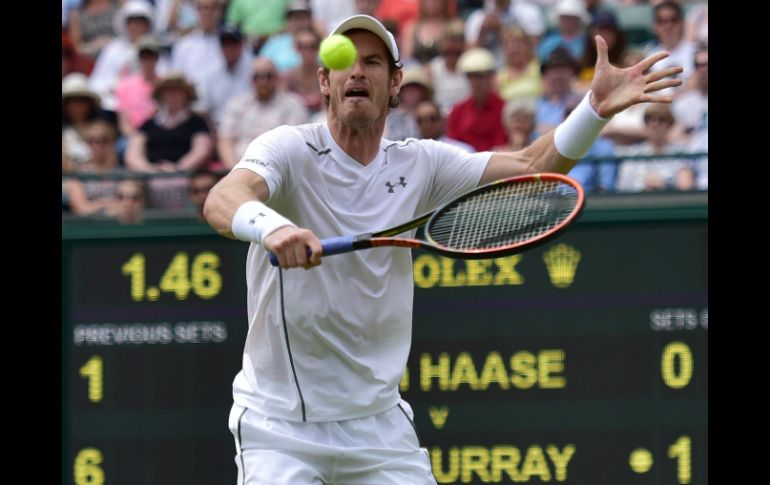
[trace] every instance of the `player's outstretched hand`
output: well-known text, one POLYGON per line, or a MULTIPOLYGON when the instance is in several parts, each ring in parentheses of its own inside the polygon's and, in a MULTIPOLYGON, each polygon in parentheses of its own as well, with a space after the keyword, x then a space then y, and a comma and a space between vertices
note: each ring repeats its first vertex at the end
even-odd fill
POLYGON ((681 66, 671 67, 653 72, 648 71, 656 63, 669 56, 669 52, 659 52, 651 55, 633 66, 623 69, 612 66, 609 62, 608 55, 608 48, 605 40, 597 34, 595 40, 597 48, 597 59, 594 78, 591 87, 592 94, 591 99, 592 106, 599 116, 606 118, 626 109, 632 105, 645 102, 672 103, 672 96, 650 94, 667 88, 681 85, 683 81, 676 79, 666 79, 683 71, 681 66))

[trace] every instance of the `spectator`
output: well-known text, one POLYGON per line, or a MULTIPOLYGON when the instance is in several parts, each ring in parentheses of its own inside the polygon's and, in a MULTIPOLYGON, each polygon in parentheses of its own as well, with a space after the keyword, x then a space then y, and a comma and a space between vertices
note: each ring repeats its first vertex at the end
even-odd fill
POLYGON ((402 33, 400 45, 400 54, 405 61, 414 60, 424 65, 440 54, 439 44, 448 23, 454 16, 452 10, 453 0, 419 0, 419 15, 417 20, 406 25, 402 33))
MULTIPOLYGON (((685 86, 694 69, 693 64, 695 49, 695 44, 685 38, 682 7, 676 1, 666 0, 654 6, 654 23, 653 27, 657 40, 648 44, 645 49, 645 54, 649 55, 661 51, 667 51, 669 56, 655 64, 651 69, 655 71, 675 66, 683 66, 683 71, 678 77, 683 80, 683 86, 685 86)), ((674 95, 678 90, 674 88, 669 88, 658 93, 665 95, 674 95)))
POLYGON ((77 50, 95 60, 101 50, 116 37, 114 25, 114 18, 120 8, 114 0, 84 0, 80 7, 71 11, 69 15, 68 31, 77 50))
POLYGON ((471 88, 471 96, 467 99, 454 106, 448 118, 447 131, 448 136, 472 145, 476 151, 484 151, 507 142, 507 136, 502 121, 502 111, 505 103, 494 91, 495 60, 491 52, 483 48, 474 48, 464 52, 459 61, 459 67, 468 77, 471 88))
POLYGON ((88 76, 93 69, 94 61, 86 56, 79 54, 68 34, 63 31, 62 34, 62 80, 69 74, 77 72, 88 76))
MULTIPOLYGON (((65 189, 70 208, 73 213, 80 216, 98 215, 114 216, 117 212, 117 199, 118 179, 111 177, 102 177, 98 178, 87 178, 83 180, 76 178, 67 179, 65 183, 65 189)), ((100 119, 89 124, 85 131, 85 138, 91 149, 91 156, 88 162, 79 167, 76 173, 94 175, 111 175, 117 173, 119 169, 116 142, 117 137, 114 126, 100 119)))
POLYGON ((314 21, 317 30, 321 36, 325 36, 340 23, 348 17, 356 14, 355 0, 310 0, 310 6, 313 13, 314 21))
POLYGON ((172 69, 183 74, 187 80, 193 83, 197 90, 201 90, 204 77, 211 68, 224 62, 219 40, 219 28, 223 13, 223 0, 196 0, 195 4, 198 17, 198 21, 196 29, 178 40, 172 50, 172 69))
POLYGON ((508 143, 493 148, 492 151, 504 152, 517 151, 530 145, 535 140, 535 121, 536 101, 531 98, 515 98, 508 101, 503 108, 502 120, 507 131, 508 143))
POLYGON ((708 3, 705 2, 693 5, 688 9, 685 21, 686 40, 702 46, 708 46, 708 3))
MULTIPOLYGON (((355 0, 355 14, 363 14, 368 15, 373 17, 377 17, 376 12, 380 4, 380 0, 355 0)), ((334 27, 339 24, 333 24, 335 25, 330 25, 330 27, 334 27)))
POLYGON ((140 0, 127 0, 115 17, 116 31, 120 35, 105 46, 97 59, 93 70, 89 78, 89 83, 92 89, 100 95, 104 108, 114 111, 116 103, 114 96, 114 91, 120 78, 139 71, 137 51, 135 46, 139 39, 151 31, 153 16, 152 8, 147 2, 140 0))
POLYGON ((437 102, 430 100, 420 102, 415 111, 415 115, 420 134, 419 138, 436 140, 456 146, 471 153, 475 152, 472 146, 466 143, 448 137, 445 133, 445 118, 437 102))
POLYGON ((468 18, 465 25, 466 40, 469 47, 483 47, 491 51, 496 59, 502 59, 504 55, 502 44, 502 33, 507 28, 518 26, 524 29, 527 34, 538 39, 545 31, 545 21, 540 7, 524 0, 518 0, 514 2, 510 0, 485 0, 484 8, 476 10, 468 18))
POLYGON ((68 25, 70 14, 73 10, 77 10, 82 4, 82 0, 62 0, 62 31, 68 30, 69 26, 68 25))
POLYGON ((535 56, 535 40, 519 27, 513 27, 503 31, 504 64, 497 72, 497 85, 501 96, 505 101, 520 97, 530 98, 539 96, 542 92, 542 79, 539 62, 535 56))
POLYGON ((608 59, 613 66, 618 66, 622 64, 624 56, 626 52, 626 41, 625 34, 618 24, 615 16, 611 11, 603 10, 596 13, 588 29, 588 34, 585 38, 585 42, 584 51, 581 63, 581 70, 578 79, 580 86, 580 90, 587 91, 590 87, 591 82, 594 76, 594 71, 597 58, 597 53, 594 39, 596 35, 601 35, 608 45, 608 59))
POLYGON ((708 48, 700 48, 695 53, 694 60, 695 72, 691 79, 693 82, 691 88, 685 91, 675 98, 672 105, 672 109, 679 124, 686 135, 691 134, 702 126, 704 117, 707 116, 708 108, 708 48))
POLYGON ((572 84, 579 71, 579 65, 566 48, 558 47, 552 51, 549 58, 541 67, 543 79, 543 95, 538 99, 536 117, 536 133, 541 135, 553 129, 562 121, 568 104, 581 96, 572 90, 572 84))
POLYGON ((225 26, 219 31, 220 47, 224 62, 211 66, 203 78, 201 89, 201 100, 199 106, 202 112, 206 112, 217 130, 220 125, 225 106, 233 97, 250 92, 251 86, 251 65, 253 58, 250 49, 246 48, 242 34, 238 26, 225 26))
POLYGON ((214 173, 207 168, 203 167, 192 172, 189 177, 189 184, 188 191, 189 197, 188 201, 197 216, 201 220, 206 220, 203 216, 203 207, 207 196, 209 192, 219 179, 214 173))
MULTIPOLYGON (((383 21, 386 26, 392 24, 397 32, 404 32, 406 27, 418 20, 419 14, 419 0, 379 0, 377 8, 374 17, 383 21)), ((402 41, 401 37, 394 33, 394 37, 399 40, 399 45, 402 41)))
POLYGON ((73 170, 77 170, 91 158, 91 151, 85 139, 85 130, 90 123, 100 118, 101 102, 99 95, 89 88, 85 75, 78 73, 73 73, 64 78, 62 82, 62 142, 64 155, 66 162, 73 170))
POLYGON ((540 44, 538 48, 539 61, 544 62, 556 47, 565 47, 574 59, 582 59, 584 48, 586 42, 585 27, 590 21, 590 17, 582 0, 560 0, 551 12, 552 22, 557 25, 558 31, 547 36, 540 44))
MULTIPOLYGON (((671 190, 692 190, 694 186, 694 179, 695 175, 692 162, 684 159, 672 158, 624 160, 620 163, 618 177, 617 190, 627 192, 671 190)), ((617 151, 618 155, 630 156, 643 155, 665 155, 689 152, 688 145, 670 142, 671 129, 676 121, 669 106, 664 104, 649 104, 645 111, 644 120, 647 132, 647 141, 617 151)))
POLYGON ((239 161, 249 143, 255 138, 266 131, 284 124, 295 125, 307 122, 309 115, 301 98, 295 94, 278 89, 278 74, 275 66, 269 58, 259 56, 254 60, 251 68, 253 92, 233 97, 225 108, 220 127, 217 147, 220 159, 225 167, 231 168, 239 161))
MULTIPOLYGON (((697 153, 708 152, 708 112, 705 113, 703 123, 699 129, 694 133, 692 141, 689 147, 691 151, 697 153)), ((695 159, 694 166, 696 179, 695 184, 697 190, 708 190, 708 156, 695 159)))
POLYGON ((297 94, 303 99, 306 108, 311 116, 321 111, 323 106, 323 97, 320 90, 320 84, 318 79, 319 57, 320 35, 314 30, 307 29, 297 32, 294 38, 294 47, 300 55, 301 61, 300 65, 285 72, 283 77, 288 90, 297 94))
MULTIPOLYGON (((607 8, 602 5, 605 2, 602 0, 584 0, 584 4, 592 22, 596 20, 597 15, 603 12, 612 12, 607 8)), ((613 0, 607 3, 614 3, 613 0)))
POLYGON ((455 19, 447 24, 439 41, 440 55, 432 59, 427 66, 428 79, 434 87, 434 99, 441 107, 442 115, 446 116, 453 106, 470 95, 470 86, 466 75, 457 68, 458 61, 465 49, 465 42, 463 21, 455 19))
POLYGON ((147 199, 146 186, 141 180, 135 179, 126 179, 119 182, 116 195, 117 205, 114 215, 120 224, 139 224, 143 222, 144 218, 144 211, 147 205, 147 199))
MULTIPOLYGON (((139 130, 130 136, 125 156, 126 165, 133 171, 149 173, 191 171, 197 169, 211 160, 213 141, 205 120, 190 109, 192 103, 196 98, 195 88, 179 73, 170 73, 160 80, 154 92, 154 96, 159 107, 155 115, 141 126, 139 130)), ((153 177, 149 183, 149 206, 156 209, 175 210, 183 208, 186 202, 187 182, 186 177, 153 177)))
POLYGON ((116 105, 118 116, 120 131, 123 135, 130 136, 154 115, 157 107, 153 95, 154 90, 159 78, 157 71, 157 66, 161 50, 161 46, 158 40, 151 36, 145 36, 137 41, 137 46, 140 68, 140 72, 126 76, 119 81, 115 91, 116 105))
POLYGON ((291 0, 286 9, 286 26, 285 31, 271 36, 265 43, 260 51, 260 55, 268 58, 272 60, 278 71, 282 73, 289 69, 297 67, 301 64, 301 57, 295 48, 295 41, 294 37, 298 31, 313 29, 313 23, 312 14, 307 0, 291 0))
POLYGON ((420 136, 415 116, 415 110, 422 101, 433 99, 433 87, 421 67, 417 66, 412 67, 404 68, 400 91, 398 96, 400 101, 398 106, 390 111, 388 115, 384 137, 391 140, 403 140, 407 138, 420 136))
POLYGON ((179 38, 190 33, 195 29, 198 22, 198 14, 194 4, 195 0, 154 0, 155 10, 154 34, 163 40, 165 44, 171 45, 179 38))
POLYGON ((153 96, 158 104, 158 109, 155 115, 143 124, 137 132, 131 136, 126 155, 126 163, 132 171, 152 173, 161 172, 189 171, 197 168, 210 160, 212 141, 208 128, 204 119, 190 110, 191 103, 197 99, 195 89, 182 74, 172 72, 163 77, 155 88, 153 96))
POLYGON ((270 35, 282 31, 285 27, 286 16, 285 11, 289 0, 230 0, 227 7, 226 23, 230 25, 238 25, 244 34, 249 38, 254 54, 258 53, 261 47, 270 35))

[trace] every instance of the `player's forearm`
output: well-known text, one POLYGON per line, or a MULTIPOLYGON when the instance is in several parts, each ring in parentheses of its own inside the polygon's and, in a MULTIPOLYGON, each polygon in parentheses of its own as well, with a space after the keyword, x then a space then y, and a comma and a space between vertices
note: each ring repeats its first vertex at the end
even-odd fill
POLYGON ((532 164, 533 172, 553 172, 566 174, 573 168, 577 161, 566 157, 558 151, 554 140, 555 130, 554 129, 542 136, 529 146, 524 149, 525 157, 533 160, 532 164))
POLYGON ((258 176, 246 170, 235 170, 229 174, 210 190, 205 202, 203 212, 205 218, 210 225, 221 234, 233 239, 232 226, 233 217, 240 206, 249 201, 257 200, 264 201, 268 198, 268 190, 264 180, 259 181, 253 178, 258 176), (255 182, 243 183, 250 178, 255 182))
MULTIPOLYGON (((565 174, 569 172, 578 160, 584 157, 596 140, 602 130, 610 120, 612 114, 605 117, 600 116, 592 104, 593 96, 590 90, 568 117, 552 131, 542 136, 531 145, 520 152, 516 152, 528 172, 555 172, 565 174)), ((608 113, 613 113, 611 109, 607 109, 608 113)))
POLYGON ((503 152, 493 154, 485 170, 479 183, 481 185, 501 179, 530 173, 555 172, 567 174, 577 162, 561 155, 556 148, 553 140, 554 134, 553 130, 539 138, 525 149, 514 152, 503 152))

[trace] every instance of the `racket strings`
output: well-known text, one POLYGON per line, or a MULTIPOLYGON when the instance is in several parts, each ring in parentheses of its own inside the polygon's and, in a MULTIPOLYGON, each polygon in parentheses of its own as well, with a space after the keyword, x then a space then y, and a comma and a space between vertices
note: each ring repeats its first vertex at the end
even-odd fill
POLYGON ((447 207, 435 217, 427 231, 433 241, 439 245, 458 250, 481 249, 493 249, 512 245, 536 238, 554 229, 570 216, 578 203, 578 194, 576 189, 570 185, 556 181, 533 181, 523 183, 503 184, 475 194, 447 207))

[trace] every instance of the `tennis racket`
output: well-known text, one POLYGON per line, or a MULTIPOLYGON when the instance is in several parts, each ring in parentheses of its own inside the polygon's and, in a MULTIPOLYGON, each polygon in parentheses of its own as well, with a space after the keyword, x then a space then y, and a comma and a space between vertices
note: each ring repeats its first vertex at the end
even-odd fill
MULTIPOLYGON (((466 259, 483 259, 518 253, 550 240, 566 229, 578 217, 584 206, 584 191, 581 185, 567 176, 553 173, 544 173, 520 176, 499 180, 471 190, 432 212, 423 215, 403 224, 377 232, 322 239, 323 256, 327 256, 376 247, 389 246, 425 249, 448 257, 466 259), (425 240, 392 237, 425 224, 425 240)), ((278 266, 278 258, 270 252, 270 263, 278 266)))

